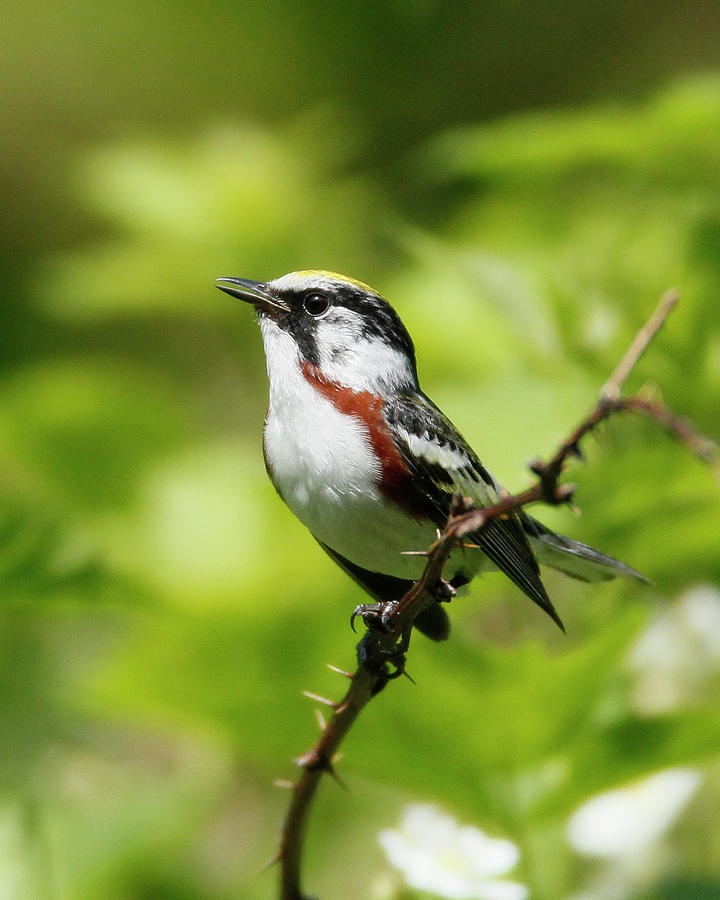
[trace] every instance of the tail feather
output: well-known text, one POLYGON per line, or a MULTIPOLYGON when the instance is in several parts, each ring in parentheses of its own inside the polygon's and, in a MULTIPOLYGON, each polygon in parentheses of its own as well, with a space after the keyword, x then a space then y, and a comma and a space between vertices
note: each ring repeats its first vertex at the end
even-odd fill
POLYGON ((568 538, 552 531, 531 516, 523 514, 522 518, 524 526, 539 562, 574 578, 588 582, 606 581, 618 576, 636 579, 647 583, 648 579, 628 565, 579 541, 568 538))

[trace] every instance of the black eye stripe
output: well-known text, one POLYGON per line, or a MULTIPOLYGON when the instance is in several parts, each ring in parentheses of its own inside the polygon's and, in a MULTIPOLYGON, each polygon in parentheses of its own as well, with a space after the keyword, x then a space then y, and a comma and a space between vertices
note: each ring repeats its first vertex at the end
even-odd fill
POLYGON ((308 314, 317 317, 323 314, 328 310, 330 303, 329 298, 323 293, 319 291, 311 291, 304 296, 303 303, 303 307, 308 314))

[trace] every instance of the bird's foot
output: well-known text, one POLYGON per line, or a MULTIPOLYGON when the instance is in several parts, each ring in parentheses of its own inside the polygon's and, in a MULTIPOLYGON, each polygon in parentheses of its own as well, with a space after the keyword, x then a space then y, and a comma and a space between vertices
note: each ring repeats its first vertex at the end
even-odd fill
POLYGON ((366 627, 372 630, 379 631, 387 633, 390 629, 391 619, 399 604, 393 600, 387 602, 380 602, 371 604, 365 603, 357 605, 353 611, 350 621, 351 627, 355 631, 355 621, 357 617, 361 617, 366 627))
POLYGON ((358 661, 361 666, 366 669, 381 675, 381 680, 377 688, 378 691, 387 681, 395 679, 405 674, 406 652, 409 646, 412 627, 403 632, 399 641, 391 644, 387 643, 387 632, 369 628, 357 647, 358 661), (388 670, 387 664, 393 667, 393 671, 388 670))
POLYGON ((383 673, 383 683, 405 674, 405 655, 409 646, 412 630, 412 626, 403 631, 399 640, 393 642, 389 634, 392 628, 392 618, 400 605, 395 601, 370 604, 360 604, 354 610, 351 617, 351 625, 354 629, 355 619, 360 616, 368 630, 358 645, 358 661, 364 668, 383 673), (387 664, 393 666, 393 671, 388 673, 387 664))
POLYGON ((444 579, 439 579, 428 591, 435 601, 442 603, 448 603, 457 595, 457 588, 468 582, 463 580, 461 576, 456 576, 453 580, 449 581, 444 579))

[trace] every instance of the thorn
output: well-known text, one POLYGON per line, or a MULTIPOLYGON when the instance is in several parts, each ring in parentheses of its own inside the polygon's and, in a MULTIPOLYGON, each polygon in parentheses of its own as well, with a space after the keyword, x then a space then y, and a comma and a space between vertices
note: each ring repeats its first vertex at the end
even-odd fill
POLYGON ((286 779, 281 779, 273 779, 273 783, 276 787, 284 789, 294 789, 296 785, 293 781, 286 779))
POLYGON ((353 677, 352 673, 350 673, 342 669, 331 664, 326 664, 330 670, 346 677, 351 680, 353 677))
POLYGON ((349 706, 349 705, 348 701, 337 706, 334 711, 336 715, 340 715, 346 711, 349 706))
POLYGON ((651 400, 660 400, 662 403, 662 393, 658 385, 650 381, 643 383, 636 395, 641 399, 650 401, 651 400))
POLYGON ((560 504, 566 503, 571 504, 575 490, 575 485, 569 484, 565 484, 563 485, 558 485, 555 492, 554 501, 555 503, 560 504))
POLYGON ((280 863, 282 858, 281 854, 277 853, 266 863, 258 870, 258 875, 263 873, 267 871, 274 866, 280 863))
POLYGON ((315 707, 315 713, 321 733, 325 731, 327 727, 327 723, 323 715, 321 710, 315 707))
POLYGON ((528 463, 528 467, 532 473, 540 477, 541 477, 545 474, 547 470, 547 466, 545 462, 538 458, 533 460, 528 463))
POLYGON ((425 557, 429 556, 429 551, 425 550, 420 551, 418 550, 409 550, 407 551, 401 551, 401 555, 410 556, 414 556, 425 557))
POLYGON ((334 709, 336 705, 334 701, 312 692, 308 691, 302 691, 303 695, 309 699, 310 699, 328 706, 334 709))
POLYGON ((350 790, 346 783, 340 777, 335 770, 332 765, 326 771, 338 785, 340 787, 347 792, 350 793, 350 790))
POLYGON ((417 686, 416 682, 408 672, 403 668, 402 672, 401 674, 408 678, 413 685, 417 686))

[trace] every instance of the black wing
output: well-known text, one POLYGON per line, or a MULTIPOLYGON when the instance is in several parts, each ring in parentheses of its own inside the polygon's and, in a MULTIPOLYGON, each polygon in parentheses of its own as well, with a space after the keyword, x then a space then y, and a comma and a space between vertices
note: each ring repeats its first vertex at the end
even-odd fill
MULTIPOLYGON (((445 526, 452 496, 457 493, 469 497, 480 507, 490 505, 500 499, 502 489, 480 462, 472 449, 443 413, 422 393, 396 396, 384 404, 384 413, 397 447, 413 475, 412 489, 419 493, 421 501, 435 513, 434 520, 439 527, 445 526)), ((564 630, 562 623, 541 581, 538 564, 519 516, 512 514, 505 518, 492 520, 484 529, 466 538, 478 546, 496 565, 564 630)))

